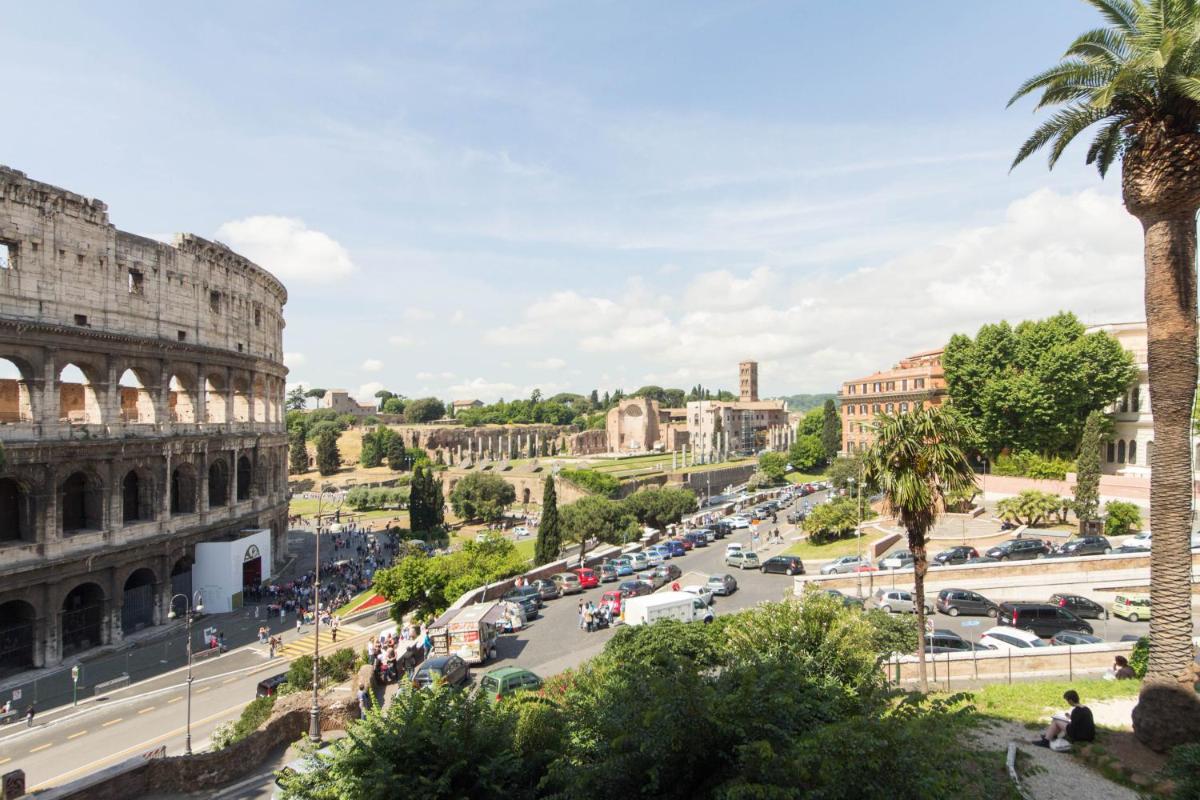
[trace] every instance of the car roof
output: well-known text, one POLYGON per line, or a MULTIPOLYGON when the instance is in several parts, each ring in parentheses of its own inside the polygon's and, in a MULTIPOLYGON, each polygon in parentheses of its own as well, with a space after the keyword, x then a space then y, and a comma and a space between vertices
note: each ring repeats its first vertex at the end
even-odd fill
POLYGON ((418 669, 430 667, 439 668, 445 665, 454 655, 441 655, 428 658, 419 665, 418 669))
POLYGON ((523 674, 528 673, 533 674, 528 670, 520 667, 512 666, 504 666, 492 669, 485 673, 484 677, 505 678, 517 674, 523 674))

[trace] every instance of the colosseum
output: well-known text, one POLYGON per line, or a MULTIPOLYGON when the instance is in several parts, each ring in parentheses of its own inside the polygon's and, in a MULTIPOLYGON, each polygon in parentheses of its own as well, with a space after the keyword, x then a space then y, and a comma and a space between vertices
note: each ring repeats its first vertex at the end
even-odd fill
POLYGON ((242 588, 268 578, 284 554, 286 543, 286 440, 283 417, 286 370, 282 363, 284 286, 272 275, 219 243, 179 234, 172 245, 117 230, 109 221, 106 205, 0 166, 0 371, 0 559, 0 677, 34 667, 50 667, 92 648, 116 644, 135 631, 165 622, 175 596, 201 590, 211 611, 239 605, 242 588))

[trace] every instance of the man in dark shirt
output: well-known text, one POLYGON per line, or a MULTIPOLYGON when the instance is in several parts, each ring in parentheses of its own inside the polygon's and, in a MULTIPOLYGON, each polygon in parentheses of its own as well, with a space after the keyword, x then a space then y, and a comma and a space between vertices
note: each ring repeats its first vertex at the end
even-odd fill
POLYGON ((1049 747, 1052 741, 1065 736, 1069 742, 1089 742, 1095 740, 1095 730, 1093 714, 1089 708, 1082 705, 1078 693, 1074 690, 1069 690, 1062 695, 1071 707, 1065 716, 1056 715, 1040 739, 1033 742, 1037 746, 1049 747))

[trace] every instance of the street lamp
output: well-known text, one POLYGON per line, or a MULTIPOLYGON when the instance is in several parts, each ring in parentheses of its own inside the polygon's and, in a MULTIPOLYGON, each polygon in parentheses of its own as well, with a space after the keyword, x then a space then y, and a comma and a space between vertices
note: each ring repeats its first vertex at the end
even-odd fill
POLYGON ((856 492, 856 531, 858 555, 859 562, 857 570, 857 593, 860 598, 862 597, 862 563, 863 559, 862 542, 862 513, 861 502, 862 480, 860 475, 860 479, 848 478, 847 482, 850 486, 852 491, 856 492))
POLYGON ((185 746, 184 755, 192 755, 190 726, 191 722, 191 699, 193 678, 192 665, 192 625, 195 613, 203 612, 203 592, 197 589, 190 598, 187 594, 176 594, 171 599, 171 609, 168 614, 168 619, 175 619, 177 615, 174 609, 175 600, 182 597, 186 604, 186 623, 187 639, 186 648, 188 673, 187 680, 186 723, 185 746))
POLYGON ((329 484, 324 484, 320 487, 318 503, 318 525, 316 534, 315 557, 315 565, 313 589, 314 609, 314 646, 312 670, 312 702, 310 710, 310 719, 309 740, 318 745, 321 741, 319 693, 319 637, 321 604, 320 593, 320 543, 321 531, 320 524, 324 493, 329 484))

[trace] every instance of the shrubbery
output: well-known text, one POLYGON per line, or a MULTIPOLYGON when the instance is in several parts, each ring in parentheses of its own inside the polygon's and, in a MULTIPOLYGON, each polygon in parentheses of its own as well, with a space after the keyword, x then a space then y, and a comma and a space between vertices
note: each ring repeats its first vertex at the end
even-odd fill
POLYGON ((1024 451, 1012 454, 1003 454, 997 457, 992 466, 992 474, 1039 479, 1064 480, 1068 471, 1074 471, 1074 462, 1068 459, 1053 457, 1048 458, 1031 452, 1024 451))
POLYGON ((346 504, 356 511, 391 508, 400 508, 408 501, 409 493, 408 488, 396 487, 354 487, 346 494, 346 504))
POLYGON ((1056 523, 1065 523, 1073 504, 1071 499, 1061 497, 1053 493, 1036 490, 1024 490, 1014 497, 1005 498, 997 502, 996 511, 999 518, 1032 527, 1036 527, 1056 523))
POLYGON ((615 497, 620 489, 620 481, 614 476, 588 469, 572 470, 567 469, 559 471, 559 477, 586 491, 605 497, 615 497))
POLYGON ((1114 500, 1105 504, 1105 531, 1107 535, 1123 535, 1141 527, 1142 523, 1141 510, 1135 503, 1114 500))
POLYGON ((276 698, 272 696, 256 698, 245 707, 237 720, 233 722, 220 725, 214 731, 211 738, 212 748, 216 750, 224 749, 245 738, 259 728, 270 716, 276 698))
MULTIPOLYGON (((321 655, 319 670, 319 679, 322 684, 331 683, 339 683, 348 679, 352 674, 357 656, 353 648, 340 648, 332 653, 321 655)), ((291 664, 287 673, 286 681, 291 690, 310 689, 312 684, 312 656, 303 655, 296 658, 291 664)))
MULTIPOLYGON (((830 503, 818 503, 807 515, 802 526, 812 544, 820 545, 852 536, 860 520, 857 499, 853 497, 841 497, 830 503)), ((862 520, 870 519, 875 515, 865 501, 862 506, 862 520)))

